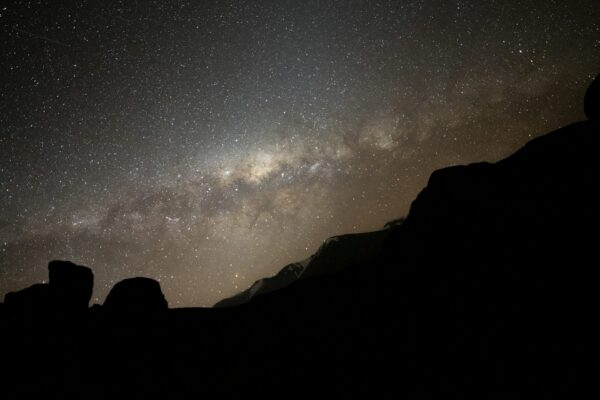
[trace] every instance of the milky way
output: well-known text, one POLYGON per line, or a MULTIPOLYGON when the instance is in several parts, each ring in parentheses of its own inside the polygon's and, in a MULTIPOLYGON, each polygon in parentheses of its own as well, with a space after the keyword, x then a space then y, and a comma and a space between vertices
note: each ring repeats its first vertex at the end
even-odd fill
POLYGON ((313 253, 322 241, 332 235, 378 229, 388 221, 403 216, 433 170, 452 164, 499 160, 538 135, 583 118, 581 99, 586 86, 600 70, 600 7, 592 0, 567 2, 353 1, 84 2, 53 4, 42 2, 12 2, 0 9, 1 43, 0 130, 0 295, 47 279, 46 265, 50 259, 68 259, 93 268, 96 280, 93 302, 101 303, 116 280, 139 275, 158 278, 171 306, 207 306, 246 288, 253 282, 313 253))

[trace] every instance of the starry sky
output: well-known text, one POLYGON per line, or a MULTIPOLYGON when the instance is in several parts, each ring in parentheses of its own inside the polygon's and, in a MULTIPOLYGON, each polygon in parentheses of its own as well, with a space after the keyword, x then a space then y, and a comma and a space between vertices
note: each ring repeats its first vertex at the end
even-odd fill
POLYGON ((285 265, 309 257, 328 236, 383 228, 385 222, 403 216, 433 170, 446 166, 479 161, 496 161, 508 155, 534 137, 583 118, 582 101, 585 88, 600 70, 600 8, 595 0, 555 1, 241 1, 80 1, 76 2, 12 1, 0 4, 0 296, 47 279, 47 263, 52 259, 68 259, 94 269, 95 289, 92 302, 102 303, 110 288, 121 279, 140 275, 158 279, 171 307, 208 306, 248 287, 257 279, 274 274, 285 265))

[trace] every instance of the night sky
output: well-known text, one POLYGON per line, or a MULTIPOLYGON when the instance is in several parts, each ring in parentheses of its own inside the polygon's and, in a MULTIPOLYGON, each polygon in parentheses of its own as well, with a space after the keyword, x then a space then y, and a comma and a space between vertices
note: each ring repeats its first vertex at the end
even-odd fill
POLYGON ((124 278, 141 275, 158 279, 171 306, 208 306, 249 286, 254 280, 273 274, 287 264, 307 258, 330 235, 381 229, 387 221, 403 216, 433 170, 446 166, 479 161, 497 161, 513 152, 532 138, 583 118, 583 91, 600 70, 600 8, 597 1, 278 1, 97 1, 63 2, 9 1, 0 6, 0 296, 47 279, 47 262, 63 258, 91 267, 96 275, 93 302, 101 303, 114 283, 124 278))

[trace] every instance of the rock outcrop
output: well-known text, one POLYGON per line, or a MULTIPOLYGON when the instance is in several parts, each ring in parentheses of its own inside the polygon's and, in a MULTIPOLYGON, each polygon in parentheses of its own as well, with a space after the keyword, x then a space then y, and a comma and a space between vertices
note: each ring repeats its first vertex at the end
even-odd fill
POLYGON ((137 277, 135 278, 125 279, 117 283, 110 291, 102 307, 107 311, 115 313, 151 313, 163 311, 168 309, 168 304, 161 290, 159 282, 149 278, 137 277))
POLYGON ((89 302, 93 293, 94 277, 92 270, 88 267, 80 266, 68 261, 55 261, 50 262, 48 266, 49 274, 49 283, 50 287, 54 288, 55 295, 57 296, 56 301, 59 302, 61 307, 79 310, 86 310, 89 306, 89 302))
POLYGON ((5 297, 5 304, 8 311, 13 315, 51 316, 58 314, 68 314, 84 312, 88 308, 93 289, 93 273, 88 267, 77 265, 71 262, 54 260, 49 263, 49 284, 35 284, 25 289, 15 292, 8 293, 5 297))

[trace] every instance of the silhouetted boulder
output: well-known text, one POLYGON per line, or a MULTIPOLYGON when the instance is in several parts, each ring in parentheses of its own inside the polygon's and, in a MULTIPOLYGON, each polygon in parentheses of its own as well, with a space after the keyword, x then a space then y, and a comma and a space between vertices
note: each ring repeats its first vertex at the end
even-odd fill
POLYGON ((588 119, 593 120, 600 120, 600 75, 598 75, 589 87, 586 93, 584 103, 584 107, 585 113, 588 119))
POLYGON ((48 266, 49 272, 49 284, 54 290, 57 297, 56 301, 60 303, 62 307, 83 310, 87 309, 93 292, 94 278, 92 270, 88 267, 77 265, 71 262, 54 260, 50 262, 48 266))
POLYGON ((167 310, 168 306, 167 302, 161 290, 159 282, 149 278, 137 277, 120 281, 110 291, 104 303, 102 308, 109 312, 126 313, 152 313, 167 310))
POLYGON ((50 261, 48 266, 49 272, 49 284, 35 284, 23 290, 6 294, 5 299, 6 306, 13 316, 28 315, 50 316, 58 313, 61 314, 80 313, 87 310, 93 289, 93 274, 91 269, 66 261, 50 261))

